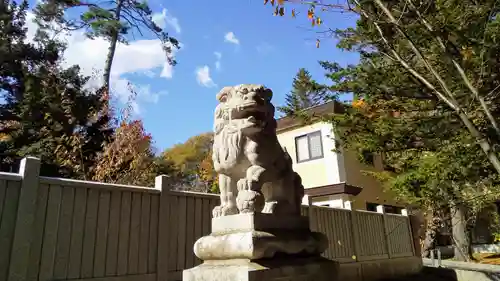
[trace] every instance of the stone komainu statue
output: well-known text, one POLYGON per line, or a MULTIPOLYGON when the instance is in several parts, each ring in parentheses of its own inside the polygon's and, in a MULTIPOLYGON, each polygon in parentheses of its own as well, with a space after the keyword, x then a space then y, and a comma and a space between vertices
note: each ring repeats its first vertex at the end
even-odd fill
POLYGON ((217 96, 219 103, 215 110, 213 156, 214 167, 219 176, 219 183, 221 202, 220 206, 215 207, 213 211, 214 217, 251 212, 257 212, 287 215, 300 215, 300 207, 304 191, 300 177, 292 168, 292 160, 289 154, 279 144, 276 134, 276 121, 274 117, 275 109, 271 102, 272 94, 271 90, 261 85, 243 84, 236 86, 223 88, 217 96))

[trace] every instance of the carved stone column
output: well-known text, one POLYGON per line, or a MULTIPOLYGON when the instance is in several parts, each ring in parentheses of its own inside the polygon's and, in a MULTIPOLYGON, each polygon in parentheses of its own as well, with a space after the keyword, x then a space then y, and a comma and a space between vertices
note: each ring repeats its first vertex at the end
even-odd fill
POLYGON ((327 248, 328 242, 324 234, 310 231, 308 218, 300 215, 300 207, 304 191, 299 175, 293 171, 291 157, 279 145, 275 130, 274 107, 271 103, 272 91, 260 85, 239 85, 234 87, 225 87, 218 95, 219 104, 215 110, 213 159, 215 169, 220 175, 221 204, 213 210, 212 233, 199 239, 194 246, 194 252, 204 263, 200 265, 183 271, 183 281, 279 281, 336 281, 338 274, 338 263, 321 257, 321 253, 327 248))

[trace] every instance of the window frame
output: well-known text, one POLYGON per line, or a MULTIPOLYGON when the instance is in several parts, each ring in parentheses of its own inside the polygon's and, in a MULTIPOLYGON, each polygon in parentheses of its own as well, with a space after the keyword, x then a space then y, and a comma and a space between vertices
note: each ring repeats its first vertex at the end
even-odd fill
POLYGON ((377 203, 371 202, 365 202, 366 207, 365 205, 367 211, 373 212, 377 212, 377 206, 381 204, 377 203))
POLYGON ((366 165, 371 166, 375 166, 375 156, 373 152, 370 152, 366 150, 364 150, 363 152, 362 150, 363 157, 366 165))
POLYGON ((321 130, 317 130, 312 132, 300 135, 295 137, 295 150, 296 162, 298 163, 302 163, 306 162, 320 159, 324 158, 323 141, 322 136, 322 132, 321 130), (297 143, 298 139, 303 138, 304 136, 307 140, 307 146, 308 150, 309 158, 305 159, 299 161, 299 151, 297 143), (311 157, 311 147, 310 143, 311 136, 316 136, 314 135, 319 135, 320 145, 321 155, 315 157, 311 157))

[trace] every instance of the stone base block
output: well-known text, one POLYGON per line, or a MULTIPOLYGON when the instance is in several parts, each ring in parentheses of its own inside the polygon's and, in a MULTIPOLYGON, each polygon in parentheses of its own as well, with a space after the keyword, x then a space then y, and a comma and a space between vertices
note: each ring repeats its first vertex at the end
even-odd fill
POLYGON ((320 255, 328 246, 328 242, 325 234, 309 231, 309 225, 308 218, 299 216, 279 216, 270 214, 254 213, 245 213, 229 216, 219 217, 212 219, 212 234, 202 237, 194 244, 194 254, 203 261, 214 260, 245 259, 252 260, 267 258, 271 258, 278 254, 306 256, 320 255))
POLYGON ((244 260, 210 261, 196 267, 189 269, 183 271, 183 281, 337 281, 339 264, 333 261, 320 257, 313 257, 309 258, 286 258, 267 260, 252 261, 244 260))
POLYGON ((302 216, 284 216, 262 213, 242 213, 240 214, 218 217, 212 219, 212 235, 231 233, 238 232, 243 232, 252 230, 257 231, 286 230, 309 230, 309 221, 308 217, 302 216))
POLYGON ((254 260, 266 258, 272 258, 278 254, 306 256, 320 255, 328 246, 327 238, 321 233, 306 230, 298 231, 276 231, 271 232, 255 231, 240 232, 217 235, 204 236, 197 240, 194 246, 194 254, 203 261, 213 260, 245 259, 254 260))

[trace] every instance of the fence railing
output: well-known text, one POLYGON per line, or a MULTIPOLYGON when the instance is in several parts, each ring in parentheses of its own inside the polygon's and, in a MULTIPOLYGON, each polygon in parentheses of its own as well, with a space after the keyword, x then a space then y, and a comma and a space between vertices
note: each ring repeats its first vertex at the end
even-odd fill
MULTIPOLYGON (((215 195, 169 190, 165 175, 157 177, 155 187, 151 188, 43 177, 39 176, 39 159, 27 158, 22 161, 20 174, 0 173, 0 280, 88 280, 111 281, 120 276, 122 280, 181 280, 181 271, 201 263, 193 254, 193 244, 199 238, 210 233, 211 211, 219 202, 219 197, 215 195)), ((302 206, 302 214, 309 216, 312 229, 326 234, 329 239, 329 247, 323 256, 344 263, 415 256, 409 218, 405 216, 311 206, 302 206)))

